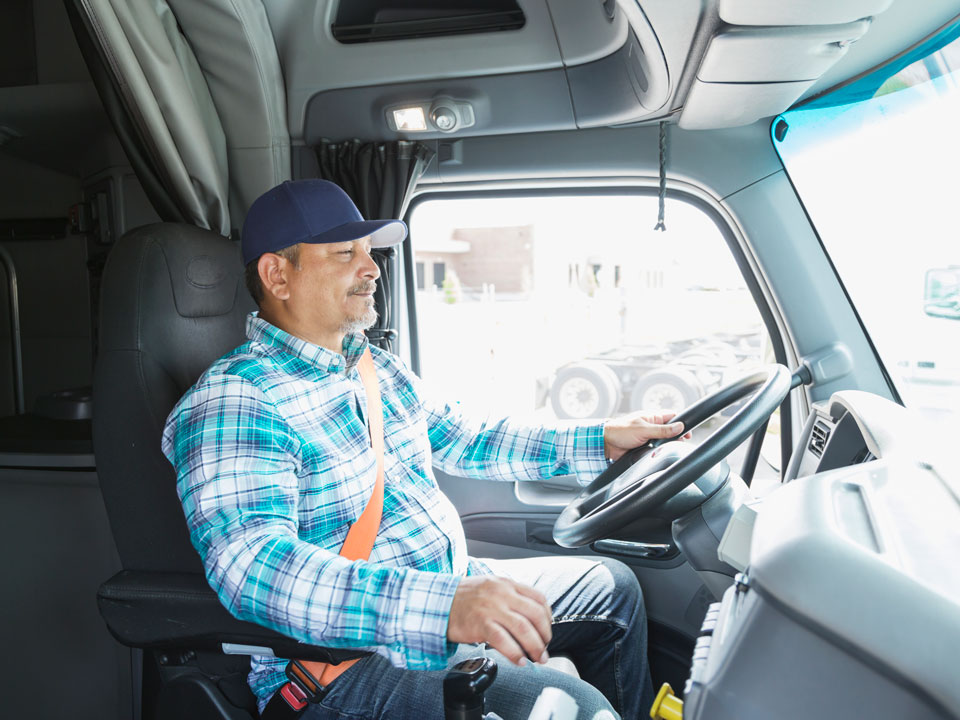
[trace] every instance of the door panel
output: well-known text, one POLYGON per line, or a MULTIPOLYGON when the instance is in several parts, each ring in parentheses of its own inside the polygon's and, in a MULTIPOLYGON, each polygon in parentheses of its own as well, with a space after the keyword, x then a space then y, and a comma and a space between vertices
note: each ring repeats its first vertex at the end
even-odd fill
POLYGON ((644 560, 614 553, 598 553, 591 548, 569 549, 560 547, 552 542, 550 531, 559 512, 557 507, 528 505, 517 498, 513 484, 454 477, 436 470, 438 485, 459 510, 471 557, 506 559, 562 555, 601 556, 616 558, 631 567, 641 583, 650 619, 690 637, 697 636, 707 605, 714 600, 703 586, 699 577, 680 555, 664 560, 644 560))

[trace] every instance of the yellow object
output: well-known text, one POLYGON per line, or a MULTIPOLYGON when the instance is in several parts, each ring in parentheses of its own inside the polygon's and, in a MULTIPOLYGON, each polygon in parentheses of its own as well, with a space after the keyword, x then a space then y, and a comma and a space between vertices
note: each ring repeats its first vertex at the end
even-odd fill
POLYGON ((650 717, 654 720, 682 720, 683 701, 674 695, 672 688, 668 683, 664 683, 661 687, 651 708, 650 713, 650 717))

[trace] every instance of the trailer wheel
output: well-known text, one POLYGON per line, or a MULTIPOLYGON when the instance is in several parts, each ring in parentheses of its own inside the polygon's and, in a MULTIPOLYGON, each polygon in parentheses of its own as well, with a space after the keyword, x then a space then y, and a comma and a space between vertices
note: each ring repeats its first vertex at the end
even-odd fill
POLYGON ((693 374, 681 369, 668 368, 649 373, 641 378, 634 387, 631 393, 630 406, 632 410, 643 410, 653 412, 671 411, 678 412, 692 405, 704 395, 702 386, 693 374))
POLYGON ((561 419, 580 419, 609 417, 619 405, 621 396, 619 380, 611 369, 599 363, 586 362, 567 367, 559 371, 550 391, 551 405, 556 416, 561 419))

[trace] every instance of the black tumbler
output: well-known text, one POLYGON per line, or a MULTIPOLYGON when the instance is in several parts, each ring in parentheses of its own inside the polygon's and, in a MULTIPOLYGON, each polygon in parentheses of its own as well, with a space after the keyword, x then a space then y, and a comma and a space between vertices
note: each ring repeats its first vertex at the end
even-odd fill
POLYGON ((448 671, 443 683, 445 720, 482 720, 484 712, 484 693, 497 676, 497 664, 493 659, 481 657, 466 660, 458 664, 448 671))

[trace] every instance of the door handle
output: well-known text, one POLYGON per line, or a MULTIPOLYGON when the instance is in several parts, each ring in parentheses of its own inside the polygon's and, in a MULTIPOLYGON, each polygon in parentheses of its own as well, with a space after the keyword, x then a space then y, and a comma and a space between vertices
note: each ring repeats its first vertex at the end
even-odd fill
POLYGON ((671 554, 674 548, 671 544, 647 543, 608 539, 595 541, 592 546, 595 551, 603 553, 611 553, 646 559, 658 559, 663 558, 671 554))
POLYGON ((551 525, 528 523, 526 530, 526 540, 528 544, 534 544, 547 545, 557 547, 556 543, 554 542, 552 532, 553 526, 551 525))

